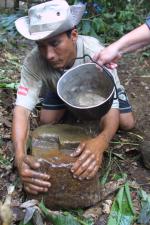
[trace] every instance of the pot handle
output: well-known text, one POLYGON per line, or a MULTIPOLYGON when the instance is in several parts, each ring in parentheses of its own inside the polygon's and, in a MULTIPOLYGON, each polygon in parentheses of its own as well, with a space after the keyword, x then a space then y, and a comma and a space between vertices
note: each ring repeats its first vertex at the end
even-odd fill
POLYGON ((94 60, 93 60, 91 56, 87 54, 83 55, 83 57, 78 57, 74 59, 84 59, 85 57, 89 57, 89 58, 92 62, 96 64, 103 69, 103 70, 109 78, 111 78, 112 81, 114 85, 116 92, 116 98, 115 96, 114 100, 118 99, 118 93, 116 85, 114 81, 114 79, 112 75, 109 71, 109 70, 106 69, 106 67, 101 65, 94 60))

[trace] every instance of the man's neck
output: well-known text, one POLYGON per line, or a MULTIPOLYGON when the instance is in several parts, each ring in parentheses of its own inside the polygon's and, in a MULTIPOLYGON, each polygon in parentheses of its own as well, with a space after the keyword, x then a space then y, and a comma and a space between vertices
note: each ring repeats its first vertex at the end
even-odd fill
POLYGON ((71 59, 67 65, 65 66, 63 70, 67 70, 71 68, 74 64, 77 56, 77 46, 75 43, 75 47, 73 55, 71 59))

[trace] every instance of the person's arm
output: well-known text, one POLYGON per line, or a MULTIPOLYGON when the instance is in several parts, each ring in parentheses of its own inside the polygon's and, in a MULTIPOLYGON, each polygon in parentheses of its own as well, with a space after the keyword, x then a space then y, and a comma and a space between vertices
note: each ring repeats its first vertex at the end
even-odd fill
POLYGON ((150 31, 147 25, 145 24, 143 24, 143 25, 137 28, 125 35, 120 39, 118 41, 116 45, 116 46, 121 54, 133 51, 133 50, 137 50, 137 49, 142 47, 150 43, 150 31))
POLYGON ((144 24, 139 27, 135 29, 127 34, 123 36, 117 41, 113 43, 107 47, 99 53, 99 52, 95 54, 94 59, 96 61, 101 65, 108 65, 109 68, 113 69, 115 66, 115 64, 112 64, 122 57, 123 54, 126 53, 137 50, 138 49, 145 46, 146 45, 150 44, 150 29, 148 25, 146 24, 144 24))
POLYGON ((13 142, 15 150, 15 160, 16 166, 19 166, 20 160, 22 160, 22 159, 26 153, 26 141, 28 136, 29 126, 29 121, 30 111, 21 106, 17 106, 14 108, 13 119, 12 134, 13 142))
POLYGON ((80 180, 85 179, 89 179, 93 177, 101 166, 103 154, 106 149, 108 148, 109 144, 109 143, 115 134, 119 126, 119 113, 118 109, 114 109, 112 108, 101 120, 100 124, 101 132, 98 136, 89 140, 87 140, 81 143, 80 144, 76 151, 71 155, 75 157, 79 156, 77 160, 71 169, 72 172, 74 177, 80 179, 80 180))
POLYGON ((15 162, 21 179, 24 185, 24 189, 28 192, 32 193, 33 194, 38 194, 38 192, 44 192, 48 191, 48 187, 50 187, 50 183, 48 182, 49 176, 48 175, 37 172, 36 171, 40 166, 39 162, 36 161, 33 157, 26 155, 26 142, 28 137, 29 129, 29 121, 30 111, 27 109, 21 106, 16 106, 14 110, 13 118, 12 135, 13 142, 15 151, 15 162))

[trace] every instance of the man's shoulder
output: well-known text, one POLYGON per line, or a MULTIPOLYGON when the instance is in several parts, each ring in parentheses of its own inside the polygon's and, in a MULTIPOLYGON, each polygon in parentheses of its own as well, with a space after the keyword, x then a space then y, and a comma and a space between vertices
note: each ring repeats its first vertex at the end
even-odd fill
POLYGON ((82 39, 83 43, 86 44, 90 44, 90 43, 98 45, 104 46, 100 41, 100 40, 96 38, 91 36, 79 35, 79 39, 82 39))
POLYGON ((51 71, 47 64, 46 60, 41 56, 37 47, 35 47, 28 53, 23 63, 22 69, 21 72, 21 76, 23 77, 27 77, 27 76, 31 78, 31 77, 37 79, 47 79, 48 75, 50 72, 51 71))
POLYGON ((39 74, 45 71, 46 73, 47 69, 47 63, 45 59, 41 56, 39 51, 37 47, 34 47, 27 55, 24 61, 23 66, 25 68, 29 71, 32 71, 34 73, 39 74))
POLYGON ((87 50, 87 53, 91 53, 89 52, 93 53, 101 50, 105 47, 104 46, 97 38, 90 36, 79 35, 79 39, 83 40, 82 41, 85 53, 86 53, 87 50))
POLYGON ((26 55, 25 60, 25 62, 29 62, 27 61, 32 62, 30 61, 34 62, 32 61, 37 61, 38 58, 40 58, 40 55, 37 47, 35 47, 26 55))

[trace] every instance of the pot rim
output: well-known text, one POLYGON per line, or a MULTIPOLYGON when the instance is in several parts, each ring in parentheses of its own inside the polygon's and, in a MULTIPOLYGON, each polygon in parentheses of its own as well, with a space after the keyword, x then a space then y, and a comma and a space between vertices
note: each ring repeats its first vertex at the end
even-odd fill
MULTIPOLYGON (((92 109, 98 107, 102 105, 110 99, 115 92, 115 85, 112 90, 112 91, 108 97, 106 98, 108 99, 106 99, 99 104, 98 104, 91 106, 82 106, 78 107, 80 106, 76 106, 72 104, 71 104, 64 99, 60 94, 59 88, 61 80, 71 71, 76 69, 77 68, 82 66, 86 64, 91 65, 89 64, 95 65, 95 63, 85 63, 81 64, 75 67, 70 69, 63 74, 58 81, 57 86, 57 93, 60 98, 68 105, 71 107, 78 109, 92 109)), ((108 76, 110 80, 112 79, 108 76)))

